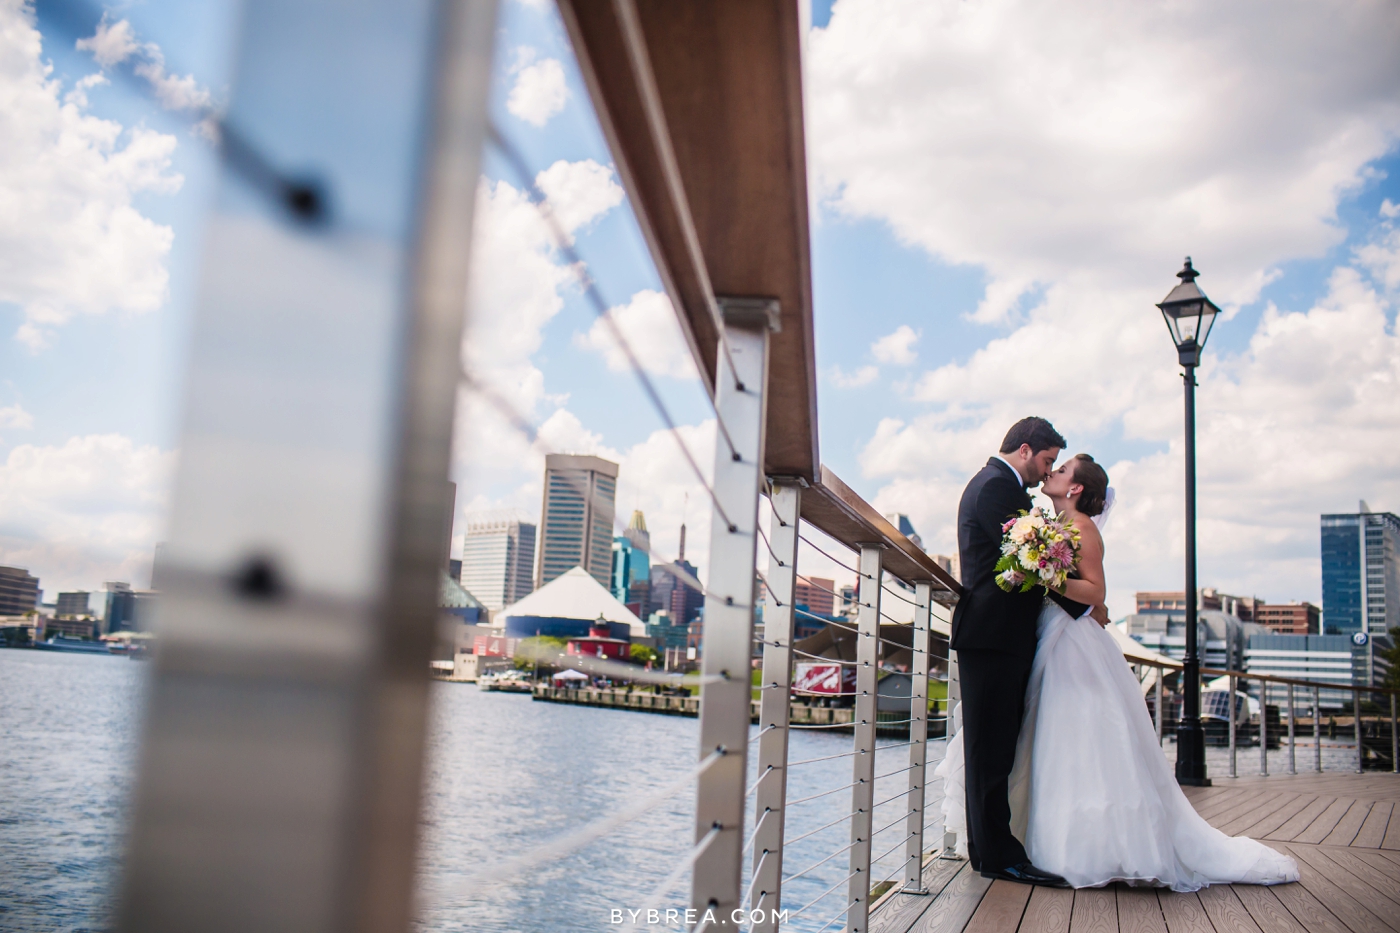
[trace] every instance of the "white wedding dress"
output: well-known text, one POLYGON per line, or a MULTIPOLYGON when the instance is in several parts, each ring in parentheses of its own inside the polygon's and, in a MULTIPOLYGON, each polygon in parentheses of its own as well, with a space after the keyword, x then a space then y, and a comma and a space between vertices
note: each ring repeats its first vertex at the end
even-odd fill
MULTIPOLYGON (((1076 619, 1048 599, 1038 619, 1038 644, 1028 685, 1025 710, 1010 786, 1012 827, 1036 867, 1062 875, 1075 887, 1099 887, 1115 881, 1166 886, 1181 892, 1221 883, 1275 884, 1299 880, 1295 861, 1252 839, 1226 836, 1200 817, 1182 792, 1159 745, 1139 686, 1113 637, 1086 615, 1076 619)), ((946 781, 943 809, 947 831, 957 833, 959 854, 966 854, 962 735, 958 729, 936 774, 946 781)))

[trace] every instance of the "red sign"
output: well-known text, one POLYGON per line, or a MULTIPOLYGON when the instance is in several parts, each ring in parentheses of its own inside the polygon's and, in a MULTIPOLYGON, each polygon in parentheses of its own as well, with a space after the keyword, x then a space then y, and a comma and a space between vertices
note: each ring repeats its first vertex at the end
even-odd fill
POLYGON ((830 662, 809 661, 797 663, 793 688, 794 693, 821 695, 839 695, 843 693, 854 693, 856 682, 855 670, 853 666, 830 662))

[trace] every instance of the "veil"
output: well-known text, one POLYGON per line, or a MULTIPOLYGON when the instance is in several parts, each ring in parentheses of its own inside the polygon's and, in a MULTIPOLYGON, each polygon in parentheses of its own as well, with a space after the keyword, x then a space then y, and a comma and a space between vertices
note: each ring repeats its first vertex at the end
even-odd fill
POLYGON ((1106 491, 1105 502, 1103 509, 1100 514, 1091 518, 1101 532, 1104 530, 1116 501, 1116 491, 1114 487, 1109 486, 1106 491))

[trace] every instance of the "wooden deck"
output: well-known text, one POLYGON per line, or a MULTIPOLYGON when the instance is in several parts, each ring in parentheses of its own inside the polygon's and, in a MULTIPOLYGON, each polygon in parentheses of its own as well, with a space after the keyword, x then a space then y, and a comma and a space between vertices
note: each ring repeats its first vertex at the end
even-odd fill
POLYGON ((1213 787, 1187 789, 1199 813, 1224 832, 1261 839, 1296 858, 1302 875, 1301 883, 1269 887, 1241 885, 1211 887, 1191 895, 1120 885, 1099 889, 1057 890, 984 879, 963 861, 932 859, 925 868, 926 897, 892 893, 875 905, 869 928, 874 933, 1187 933, 1400 933, 1400 776, 1389 774, 1333 774, 1216 779, 1213 787))

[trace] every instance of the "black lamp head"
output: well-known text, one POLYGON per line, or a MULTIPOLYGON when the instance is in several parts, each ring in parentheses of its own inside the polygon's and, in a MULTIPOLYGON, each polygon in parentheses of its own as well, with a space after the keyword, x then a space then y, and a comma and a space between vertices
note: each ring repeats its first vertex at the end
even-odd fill
POLYGON ((1157 306, 1161 311, 1178 351, 1180 364, 1184 366, 1199 366, 1201 351, 1204 347, 1214 321, 1220 310, 1194 283, 1198 275, 1188 255, 1181 271, 1176 275, 1182 280, 1157 306))

